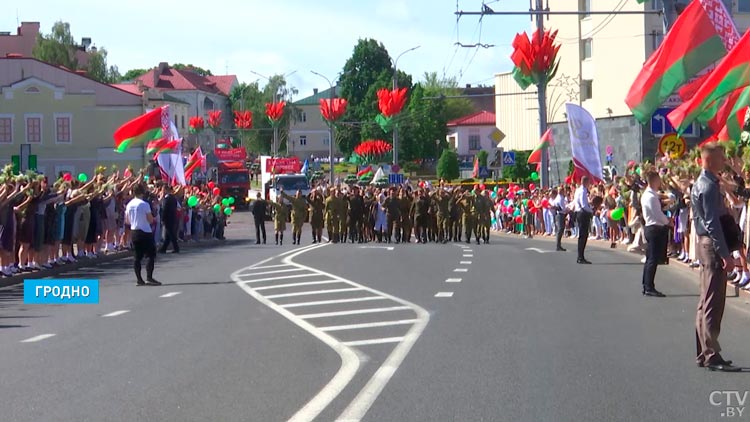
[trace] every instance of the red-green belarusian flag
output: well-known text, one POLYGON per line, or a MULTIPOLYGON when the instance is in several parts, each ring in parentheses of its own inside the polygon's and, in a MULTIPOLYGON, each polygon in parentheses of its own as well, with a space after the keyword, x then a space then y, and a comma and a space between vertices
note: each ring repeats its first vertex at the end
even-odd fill
POLYGON ((158 140, 148 142, 147 147, 147 154, 151 154, 168 153, 176 149, 179 143, 179 140, 168 140, 163 138, 158 140))
POLYGON ((359 171, 356 175, 357 178, 370 177, 374 176, 373 175, 372 167, 373 166, 369 165, 367 167, 359 171))
POLYGON ((692 98, 669 113, 667 117, 674 128, 681 133, 705 110, 715 101, 737 89, 750 85, 750 30, 742 37, 737 44, 717 66, 692 98))
POLYGON ((750 105, 750 86, 738 89, 733 91, 728 95, 720 99, 715 101, 697 117, 697 120, 711 128, 715 132, 720 131, 731 115, 737 111, 741 107, 750 105))
POLYGON ((552 135, 551 128, 549 128, 543 135, 540 140, 540 142, 530 155, 527 161, 527 164, 541 163, 542 157, 542 153, 546 151, 548 147, 554 146, 554 141, 552 135))
POLYGON ((699 0, 694 0, 679 16, 667 34, 662 44, 648 59, 628 92, 625 101, 638 121, 644 124, 650 120, 655 110, 676 90, 699 72, 726 54, 726 49, 718 32, 699 0))
POLYGON ((733 109, 733 112, 726 121, 726 123, 717 136, 718 140, 723 141, 732 141, 739 142, 742 134, 742 128, 748 108, 748 106, 738 106, 733 109))
POLYGON ((184 167, 185 178, 189 179, 192 174, 195 170, 201 166, 201 163, 204 158, 200 146, 191 154, 188 160, 184 167))
POLYGON ((140 116, 124 124, 114 132, 115 150, 120 153, 122 153, 132 146, 142 145, 150 141, 158 140, 166 136, 169 132, 169 125, 170 121, 169 114, 169 106, 165 105, 140 116))

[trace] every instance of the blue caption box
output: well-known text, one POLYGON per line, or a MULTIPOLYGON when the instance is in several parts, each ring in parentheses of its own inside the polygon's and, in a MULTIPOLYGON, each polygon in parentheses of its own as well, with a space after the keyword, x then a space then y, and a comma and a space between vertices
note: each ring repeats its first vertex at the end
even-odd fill
POLYGON ((35 280, 24 280, 24 304, 99 304, 99 280, 73 279, 37 279, 35 280))

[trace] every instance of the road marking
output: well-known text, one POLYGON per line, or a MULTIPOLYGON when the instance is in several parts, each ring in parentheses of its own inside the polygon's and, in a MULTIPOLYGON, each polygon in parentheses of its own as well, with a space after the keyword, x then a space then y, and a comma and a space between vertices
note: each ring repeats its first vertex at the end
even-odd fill
POLYGON ((120 311, 115 311, 108 314, 102 315, 102 317, 113 317, 125 314, 126 313, 131 312, 128 310, 118 310, 120 311))
POLYGON ((55 334, 41 334, 43 335, 38 335, 21 341, 21 343, 27 343, 36 342, 55 336, 55 334))
POLYGON ((407 306, 395 306, 393 307, 380 308, 364 309, 360 309, 345 311, 340 311, 320 313, 303 315, 298 315, 298 317, 307 320, 311 319, 324 318, 334 316, 353 315, 373 313, 407 310, 412 309, 407 306))
MULTIPOLYGON (((289 267, 289 265, 285 264, 280 264, 278 265, 259 266, 251 268, 254 270, 257 269, 279 268, 280 267, 289 267)), ((240 275, 242 275, 241 273, 240 275)))
POLYGON ((173 297, 182 293, 178 291, 179 292, 171 292, 164 294, 158 297, 162 298, 166 298, 173 297))
POLYGON ((354 298, 345 299, 341 299, 318 301, 280 305, 284 308, 290 308, 312 306, 316 306, 330 304, 335 304, 355 302, 360 302, 378 300, 384 300, 388 298, 380 296, 372 296, 368 297, 354 298))
POLYGON ((406 320, 387 321, 368 323, 352 324, 335 326, 323 327, 319 329, 326 332, 337 331, 366 328, 381 327, 397 325, 401 325, 412 324, 419 320, 413 319, 406 320))
POLYGON ((453 292, 439 292, 435 294, 435 297, 442 298, 448 298, 453 296, 453 292))
POLYGON ((243 273, 239 275, 242 277, 246 277, 251 276, 268 274, 281 273, 287 272, 300 271, 301 270, 297 268, 294 268, 290 269, 276 270, 253 273, 243 273))
POLYGON ((465 254, 461 257, 466 258, 472 258, 475 256, 472 254, 465 254))
POLYGON ((459 283, 463 280, 460 278, 449 278, 444 282, 451 283, 459 283))
POLYGON ((359 346, 380 344, 401 342, 405 337, 390 337, 388 338, 383 338, 354 341, 343 342, 344 345, 354 347, 359 346))
POLYGON ((290 293, 264 296, 268 299, 275 299, 280 298, 301 296, 312 295, 327 294, 331 293, 348 292, 361 290, 361 288, 356 287, 352 288, 330 289, 324 290, 310 291, 290 293))
POLYGON ((552 251, 547 251, 537 248, 526 248, 525 250, 538 252, 538 253, 542 254, 547 253, 552 251))
POLYGON ((463 265, 471 265, 472 263, 472 261, 460 261, 460 264, 463 265))
POLYGON ((307 277, 318 276, 318 274, 300 274, 298 275, 270 277, 258 279, 248 280, 242 280, 242 282, 247 283, 255 283, 265 281, 270 281, 284 279, 298 278, 307 277))
POLYGON ((286 288, 303 286, 310 285, 333 284, 338 283, 342 283, 337 280, 324 280, 322 281, 302 282, 296 283, 292 283, 276 285, 254 288, 255 291, 262 291, 271 289, 286 288))
POLYGON ((376 246, 359 246, 360 249, 385 249, 391 251, 395 250, 394 249, 394 247, 376 246))
POLYGON ((458 268, 454 269, 454 272, 468 272, 468 269, 464 268, 458 268))
POLYGON ((465 249, 464 252, 471 253, 474 251, 471 249, 465 249))

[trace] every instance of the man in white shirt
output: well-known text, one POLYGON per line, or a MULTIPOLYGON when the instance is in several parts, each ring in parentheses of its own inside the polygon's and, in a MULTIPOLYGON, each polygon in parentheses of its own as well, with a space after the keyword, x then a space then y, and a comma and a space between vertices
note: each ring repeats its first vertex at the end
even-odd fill
POLYGON ((138 286, 148 285, 155 286, 162 284, 153 278, 154 264, 156 252, 156 248, 152 226, 154 219, 150 204, 144 200, 147 192, 146 187, 142 184, 138 184, 133 187, 134 198, 126 204, 125 217, 125 224, 130 226, 131 232, 131 237, 134 249, 135 256, 134 269, 138 286), (147 282, 144 281, 141 275, 141 262, 144 256, 147 258, 146 268, 147 274, 147 282))
POLYGON ((655 289, 654 280, 658 264, 665 259, 669 235, 670 219, 663 213, 658 191, 661 187, 661 180, 659 174, 653 171, 649 171, 646 175, 648 186, 643 193, 641 197, 641 204, 642 214, 645 221, 645 226, 644 231, 647 242, 647 249, 642 281, 642 294, 647 296, 658 297, 665 297, 664 294, 655 289))
POLYGON ((590 226, 593 215, 593 211, 588 201, 590 181, 588 176, 583 176, 580 185, 576 190, 574 196, 574 208, 577 215, 577 220, 579 228, 578 241, 578 253, 577 264, 592 264, 585 257, 585 250, 590 231, 590 226))
POLYGON ((553 189, 551 195, 550 209, 553 214, 554 218, 556 234, 556 251, 567 251, 562 247, 561 242, 565 229, 565 218, 567 211, 567 202, 565 196, 565 192, 563 188, 560 188, 560 191, 553 189))

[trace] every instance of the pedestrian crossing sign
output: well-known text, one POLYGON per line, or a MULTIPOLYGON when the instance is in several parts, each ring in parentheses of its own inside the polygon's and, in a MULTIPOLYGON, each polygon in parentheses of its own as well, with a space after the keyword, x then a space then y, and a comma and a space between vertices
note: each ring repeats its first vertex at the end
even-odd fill
POLYGON ((504 151, 503 154, 502 161, 504 166, 511 166, 515 165, 515 152, 513 151, 504 151))

